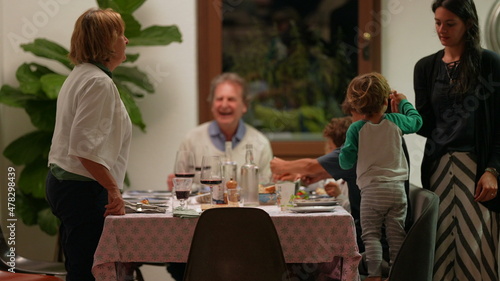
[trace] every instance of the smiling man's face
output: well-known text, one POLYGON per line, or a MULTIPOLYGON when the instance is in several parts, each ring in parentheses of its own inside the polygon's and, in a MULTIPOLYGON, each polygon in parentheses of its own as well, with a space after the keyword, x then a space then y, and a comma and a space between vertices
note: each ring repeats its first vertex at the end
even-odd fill
POLYGON ((243 90, 240 85, 230 82, 223 82, 216 87, 214 93, 211 110, 215 120, 223 130, 236 130, 239 120, 242 118, 243 114, 247 112, 247 107, 243 99, 243 90))

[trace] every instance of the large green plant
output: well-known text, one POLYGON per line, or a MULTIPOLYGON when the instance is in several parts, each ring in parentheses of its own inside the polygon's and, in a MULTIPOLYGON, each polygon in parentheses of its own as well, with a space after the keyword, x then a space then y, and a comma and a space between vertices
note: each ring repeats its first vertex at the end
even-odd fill
MULTIPOLYGON (((19 88, 4 84, 0 90, 0 103, 15 107, 24 108, 36 130, 26 134, 15 140, 4 149, 3 155, 15 164, 24 167, 18 177, 16 211, 26 225, 33 225, 38 224, 43 231, 51 235, 57 234, 58 220, 53 216, 45 199, 45 179, 48 171, 47 164, 49 151, 55 122, 56 100, 60 89, 67 76, 56 72, 45 66, 35 63, 24 63, 16 70, 16 77, 19 83, 19 88)), ((142 29, 141 25, 132 14, 147 0, 96 0, 100 8, 111 8, 120 13, 126 25, 125 35, 129 40, 128 46, 144 46, 167 45, 173 42, 182 42, 181 34, 176 26, 152 26, 142 29)), ((141 112, 134 99, 143 97, 145 93, 154 93, 154 88, 147 75, 137 67, 130 64, 137 60, 140 54, 127 54, 127 60, 124 65, 117 67, 113 72, 113 79, 119 91, 133 124, 145 131, 146 126, 142 119, 141 112)), ((69 61, 67 49, 47 39, 37 39, 32 43, 20 45, 22 49, 37 56, 59 62, 70 70, 74 67, 69 61)))

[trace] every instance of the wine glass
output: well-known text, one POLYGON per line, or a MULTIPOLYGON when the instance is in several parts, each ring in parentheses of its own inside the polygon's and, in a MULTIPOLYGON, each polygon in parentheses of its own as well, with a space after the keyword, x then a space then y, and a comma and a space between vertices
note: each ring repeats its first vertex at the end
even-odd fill
POLYGON ((194 154, 190 151, 181 150, 177 151, 175 163, 174 167, 174 171, 175 177, 182 178, 193 178, 195 174, 195 165, 194 154))
POLYGON ((211 203, 222 204, 224 203, 224 198, 223 190, 221 190, 220 186, 222 182, 221 166, 222 166, 221 160, 219 156, 203 156, 202 160, 200 181, 201 183, 210 187, 211 203))
POLYGON ((175 195, 176 197, 180 202, 179 210, 186 210, 186 201, 189 197, 191 192, 192 184, 192 178, 180 177, 175 177, 173 180, 175 195))

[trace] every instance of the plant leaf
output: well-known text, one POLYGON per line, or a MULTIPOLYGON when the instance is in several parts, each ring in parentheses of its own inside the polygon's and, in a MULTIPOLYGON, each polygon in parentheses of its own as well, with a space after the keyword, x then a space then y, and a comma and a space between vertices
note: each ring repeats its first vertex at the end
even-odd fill
POLYGON ((0 89, 0 102, 9 106, 18 107, 24 108, 28 100, 36 100, 37 98, 36 96, 29 94, 25 94, 21 91, 8 85, 3 85, 0 89))
POLYGON ((36 100, 27 101, 25 105, 25 110, 29 116, 32 124, 37 128, 43 131, 53 131, 55 124, 56 110, 57 100, 36 100))
POLYGON ((120 94, 122 100, 126 108, 132 123, 137 126, 141 129, 141 131, 145 132, 146 125, 144 123, 142 117, 142 115, 133 98, 133 94, 131 90, 125 85, 122 83, 118 81, 119 82, 115 82, 120 94))
POLYGON ((142 30, 139 37, 133 37, 129 38, 129 46, 149 46, 168 45, 173 42, 182 42, 182 36, 177 26, 176 25, 166 26, 157 26, 155 25, 142 30))
POLYGON ((29 63, 30 69, 39 77, 40 77, 47 74, 56 73, 53 70, 43 65, 41 65, 37 63, 29 63))
POLYGON ((52 132, 40 131, 35 131, 24 135, 15 140, 8 145, 3 151, 3 155, 11 161, 16 165, 25 165, 34 161, 38 158, 46 158, 48 154, 50 147, 52 136, 52 132))
POLYGON ((41 85, 40 78, 45 75, 55 73, 52 70, 44 66, 34 63, 24 63, 19 66, 16 72, 16 77, 20 84, 20 89, 23 93, 36 95, 43 98, 47 97, 42 90, 41 85))
POLYGON ((22 44, 20 45, 25 51, 30 52, 37 56, 55 60, 59 62, 71 70, 73 67, 68 57, 69 51, 63 47, 56 43, 46 39, 37 38, 39 39, 35 39, 34 43, 22 44))
POLYGON ((137 86, 150 93, 154 93, 154 86, 151 84, 147 75, 135 66, 134 67, 118 66, 113 72, 113 79, 116 84, 119 80, 122 83, 131 83, 137 86))
POLYGON ((24 63, 20 66, 19 66, 16 72, 16 77, 19 82, 21 91, 26 94, 30 94, 39 96, 43 98, 43 92, 41 92, 41 84, 39 80, 39 76, 31 70, 29 64, 24 63))
POLYGON ((132 14, 121 14, 121 16, 125 24, 125 35, 128 39, 129 38, 140 36, 141 31, 141 25, 135 18, 132 14))
POLYGON ((29 226, 37 224, 38 218, 38 213, 41 209, 49 207, 45 199, 38 199, 24 193, 18 189, 16 193, 16 215, 22 218, 23 223, 29 226))
POLYGON ((40 80, 41 86, 46 95, 49 99, 57 99, 60 90, 63 84, 67 77, 67 76, 53 73, 55 74, 47 74, 41 77, 40 80))
POLYGON ((34 161, 27 164, 25 166, 20 174, 18 181, 18 186, 22 191, 23 193, 31 195, 35 198, 45 199, 45 181, 49 170, 48 165, 48 161, 47 157, 37 157, 34 161))
POLYGON ((60 222, 58 218, 54 216, 50 208, 48 207, 39 211, 38 214, 37 218, 38 224, 41 230, 52 236, 56 235, 58 233, 60 222))
POLYGON ((101 9, 110 8, 121 14, 123 13, 127 14, 131 14, 141 6, 146 0, 97 0, 98 5, 101 9))

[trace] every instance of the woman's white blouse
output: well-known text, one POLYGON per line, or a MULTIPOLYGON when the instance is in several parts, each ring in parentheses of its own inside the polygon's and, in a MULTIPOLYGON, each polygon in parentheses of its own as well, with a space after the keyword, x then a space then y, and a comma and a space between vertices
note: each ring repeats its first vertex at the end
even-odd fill
POLYGON ((117 89, 111 78, 97 66, 86 62, 75 67, 64 83, 58 96, 55 128, 49 155, 49 163, 54 163, 66 171, 91 178, 93 178, 76 157, 81 157, 103 165, 108 169, 120 188, 122 189, 126 171, 132 131, 131 121, 117 89))

